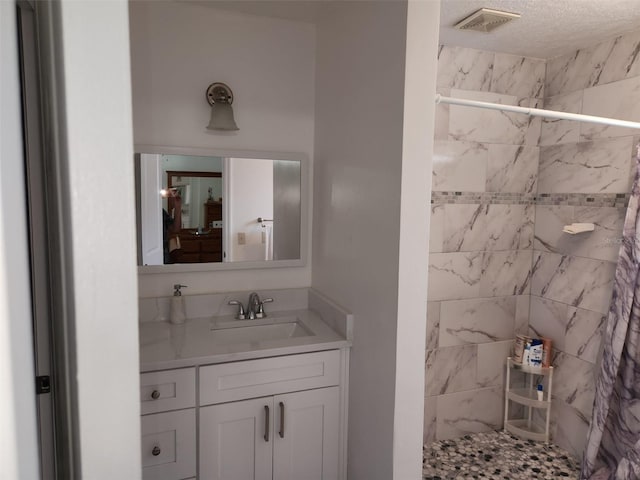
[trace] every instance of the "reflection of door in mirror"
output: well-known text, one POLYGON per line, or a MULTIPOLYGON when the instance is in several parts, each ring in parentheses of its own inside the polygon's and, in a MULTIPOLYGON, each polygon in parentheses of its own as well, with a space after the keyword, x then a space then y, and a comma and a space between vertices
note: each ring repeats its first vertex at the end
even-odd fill
POLYGON ((163 187, 161 154, 154 154, 142 153, 136 156, 135 168, 136 182, 139 187, 137 191, 137 199, 136 206, 139 237, 138 258, 142 265, 164 265, 165 249, 163 221, 164 213, 161 191, 163 187))
POLYGON ((223 261, 222 232, 222 172, 166 171, 168 190, 173 193, 167 197, 167 210, 174 222, 179 222, 179 229, 174 225, 170 232, 176 236, 169 239, 170 254, 168 263, 196 263, 219 262, 223 261))
POLYGON ((300 184, 301 174, 301 167, 300 162, 273 160, 273 180, 274 188, 273 209, 274 213, 273 234, 278 240, 273 246, 273 259, 277 260, 282 259, 299 258, 301 254, 300 238, 301 234, 301 188, 300 184))

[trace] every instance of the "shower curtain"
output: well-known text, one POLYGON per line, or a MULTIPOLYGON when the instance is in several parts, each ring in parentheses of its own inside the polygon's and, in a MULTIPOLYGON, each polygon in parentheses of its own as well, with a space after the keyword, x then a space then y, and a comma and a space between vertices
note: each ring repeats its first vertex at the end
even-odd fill
POLYGON ((613 295, 607 321, 599 377, 597 381, 594 408, 582 465, 580 480, 640 480, 640 204, 640 144, 636 161, 636 170, 631 197, 625 219, 622 242, 615 275, 613 295))

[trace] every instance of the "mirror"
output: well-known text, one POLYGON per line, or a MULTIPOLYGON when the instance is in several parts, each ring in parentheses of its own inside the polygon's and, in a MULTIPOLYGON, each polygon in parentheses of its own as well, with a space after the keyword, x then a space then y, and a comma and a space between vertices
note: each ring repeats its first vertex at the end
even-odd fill
POLYGON ((299 266, 305 263, 306 223, 307 170, 305 159, 301 155, 248 152, 219 152, 189 148, 136 146, 135 158, 138 240, 138 263, 141 273, 180 271, 192 271, 279 266, 299 266))

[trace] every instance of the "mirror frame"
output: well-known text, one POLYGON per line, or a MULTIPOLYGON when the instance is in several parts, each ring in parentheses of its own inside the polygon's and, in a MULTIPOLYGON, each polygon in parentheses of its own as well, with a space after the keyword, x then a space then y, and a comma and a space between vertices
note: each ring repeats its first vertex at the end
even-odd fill
MULTIPOLYGON (((300 241, 300 259, 262 261, 180 264, 152 265, 138 265, 138 274, 161 274, 194 272, 225 271, 272 268, 302 267, 307 265, 310 233, 310 214, 309 210, 311 191, 311 186, 309 178, 309 163, 308 156, 303 153, 281 152, 271 152, 244 150, 233 150, 208 148, 164 146, 155 145, 135 144, 134 149, 134 154, 142 153, 218 157, 236 157, 260 159, 299 161, 301 166, 301 218, 300 241)), ((139 185, 135 185, 136 190, 139 185)), ((141 241, 137 237, 137 242, 141 241)))

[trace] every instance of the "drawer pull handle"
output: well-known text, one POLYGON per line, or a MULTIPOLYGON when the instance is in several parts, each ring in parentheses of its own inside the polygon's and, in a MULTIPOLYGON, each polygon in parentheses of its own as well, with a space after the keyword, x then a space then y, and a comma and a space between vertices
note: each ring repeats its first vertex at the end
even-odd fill
POLYGON ((269 421, 270 414, 269 413, 269 408, 266 404, 264 407, 265 411, 265 431, 264 438, 265 442, 269 442, 269 426, 270 428, 269 421))
POLYGON ((285 407, 283 402, 279 402, 280 412, 280 427, 279 434, 280 438, 284 438, 285 418, 285 407))
POLYGON ((153 400, 157 400, 160 396, 160 392, 157 390, 153 390, 152 394, 151 392, 151 397, 153 400))
POLYGON ((152 450, 152 455, 155 456, 159 456, 161 452, 161 448, 160 447, 156 445, 152 450))

